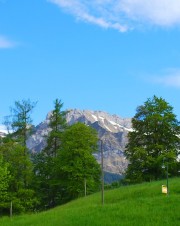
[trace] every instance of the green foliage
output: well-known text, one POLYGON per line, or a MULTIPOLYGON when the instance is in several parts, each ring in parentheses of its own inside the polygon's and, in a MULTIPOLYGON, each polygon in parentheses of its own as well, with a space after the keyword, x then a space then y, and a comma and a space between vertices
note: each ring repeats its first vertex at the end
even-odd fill
POLYGON ((9 196, 8 191, 10 179, 10 174, 8 170, 8 163, 7 163, 3 161, 3 157, 1 153, 0 154, 0 212, 1 212, 5 209, 6 211, 9 200, 9 196))
POLYGON ((57 155, 57 151, 61 146, 62 135, 67 127, 66 118, 67 111, 62 111, 63 104, 60 100, 56 99, 54 103, 54 109, 51 114, 50 119, 49 125, 51 130, 47 137, 47 143, 46 147, 42 151, 42 152, 33 156, 34 170, 34 174, 35 188, 40 199, 40 207, 41 209, 53 207, 60 203, 59 198, 60 200, 61 192, 60 182, 57 177, 57 173, 55 167, 57 155))
POLYGON ((13 206, 13 212, 17 213, 21 213, 30 212, 34 211, 36 205, 37 206, 39 204, 38 199, 35 195, 35 191, 31 189, 25 189, 21 188, 16 192, 11 193, 11 199, 13 206))
POLYGON ((55 157, 52 157, 46 156, 44 152, 40 152, 42 153, 36 154, 33 156, 34 172, 34 177, 33 182, 34 180, 33 188, 35 189, 37 197, 39 198, 39 205, 36 207, 40 210, 53 207, 57 205, 58 204, 57 199, 59 191, 59 187, 55 181, 55 177, 56 173, 54 169, 55 167, 55 157))
POLYGON ((24 155, 24 146, 22 146, 13 140, 7 137, 8 138, 4 138, 3 143, 1 143, 0 148, 0 153, 3 157, 5 164, 6 162, 8 172, 10 177, 9 176, 8 183, 8 196, 9 204, 11 200, 12 202, 13 200, 13 211, 15 212, 28 211, 33 208, 32 207, 32 203, 36 204, 36 198, 32 196, 33 190, 31 190, 32 176, 32 163, 31 163, 29 155, 24 155), (25 199, 30 200, 32 200, 27 202, 23 201, 21 201, 25 199), (24 193, 21 192, 24 191, 24 193), (28 196, 29 193, 29 198, 28 196))
POLYGON ((24 146, 26 146, 27 135, 31 128, 30 126, 32 122, 31 115, 33 109, 36 105, 36 102, 32 102, 28 99, 29 100, 15 101, 15 106, 11 108, 12 115, 12 119, 11 126, 14 132, 13 137, 19 140, 17 141, 22 143, 21 144, 24 146))
POLYGON ((24 147, 19 144, 11 139, 6 138, 0 148, 0 152, 2 153, 4 157, 4 161, 5 161, 9 163, 9 167, 8 167, 11 177, 11 183, 10 187, 12 191, 16 191, 20 188, 28 187, 31 183, 32 175, 32 164, 30 160, 30 156, 28 155, 24 155, 24 147))
POLYGON ((86 181, 86 185, 87 195, 95 191, 99 188, 100 178, 100 167, 96 160, 92 154, 97 151, 97 143, 98 139, 97 134, 95 130, 81 123, 77 123, 69 127, 65 132, 63 136, 62 145, 58 157, 56 166, 59 173, 59 178, 61 179, 61 183, 65 192, 64 196, 65 200, 70 200, 84 195, 85 189, 85 179, 86 181))
POLYGON ((125 152, 126 156, 129 161, 128 170, 127 168, 126 178, 132 182, 148 181, 160 178, 164 175, 164 172, 161 166, 162 166, 163 159, 165 156, 171 166, 169 173, 176 176, 178 165, 177 158, 180 148, 180 140, 179 136, 180 132, 180 125, 172 111, 174 109, 163 99, 155 96, 151 99, 148 99, 143 105, 138 107, 135 115, 132 120, 133 131, 128 133, 129 142, 126 148, 125 152))
POLYGON ((50 118, 49 126, 51 130, 47 138, 47 145, 44 151, 47 155, 47 156, 56 157, 57 153, 57 151, 60 147, 62 134, 67 127, 66 117, 67 111, 62 111, 63 103, 61 103, 61 100, 56 99, 54 103, 54 110, 53 110, 51 115, 50 118))
POLYGON ((11 107, 11 121, 8 116, 5 123, 8 128, 13 128, 13 133, 9 134, 3 141, 1 147, 1 151, 3 154, 4 158, 9 164, 9 168, 11 179, 9 188, 10 198, 13 203, 13 211, 18 212, 30 210, 32 206, 30 203, 34 203, 34 197, 31 197, 30 192, 34 192, 31 190, 32 176, 32 165, 28 149, 26 145, 27 137, 30 133, 31 129, 31 122, 32 124, 31 114, 36 104, 35 102, 31 102, 28 98, 28 100, 16 101, 15 100, 14 107, 11 107), (23 202, 19 196, 20 191, 24 191, 24 199, 30 200, 32 201, 23 202))

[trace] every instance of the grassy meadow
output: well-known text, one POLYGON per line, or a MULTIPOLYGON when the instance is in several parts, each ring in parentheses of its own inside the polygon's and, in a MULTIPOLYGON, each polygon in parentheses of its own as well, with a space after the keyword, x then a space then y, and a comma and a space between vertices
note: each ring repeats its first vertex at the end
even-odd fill
POLYGON ((166 184, 166 180, 140 184, 140 185, 125 186, 117 189, 105 191, 105 202, 103 206, 101 204, 101 193, 97 193, 86 197, 75 200, 69 203, 45 212, 28 215, 13 216, 12 219, 5 217, 0 218, 0 226, 102 226, 127 226, 125 225, 134 226, 147 226, 145 225, 154 226, 158 225, 165 226, 176 226, 180 225, 180 178, 169 179, 169 185, 170 191, 169 196, 161 193, 161 185, 166 184))

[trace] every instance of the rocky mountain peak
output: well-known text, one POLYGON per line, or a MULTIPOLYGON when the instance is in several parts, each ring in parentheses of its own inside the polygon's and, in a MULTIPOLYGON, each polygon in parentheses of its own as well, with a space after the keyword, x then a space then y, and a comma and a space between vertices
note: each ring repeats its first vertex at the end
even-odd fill
MULTIPOLYGON (((83 110, 73 109, 68 110, 67 118, 66 118, 69 125, 79 122, 85 123, 87 125, 91 126, 97 130, 99 138, 103 141, 104 163, 104 170, 111 173, 123 174, 127 166, 127 161, 124 155, 124 149, 127 142, 127 135, 129 131, 131 131, 131 118, 122 118, 116 115, 111 115, 105 112, 101 111, 83 110)), ((27 142, 28 148, 33 152, 39 152, 44 148, 46 144, 45 137, 50 131, 49 124, 49 120, 51 113, 50 111, 47 116, 45 120, 37 126, 35 128, 33 134, 29 138, 27 142)), ((100 161, 100 152, 95 154, 94 155, 99 163, 100 161)))
POLYGON ((80 121, 84 123, 88 123, 92 124, 96 122, 100 125, 105 129, 113 133, 121 132, 125 130, 129 131, 130 129, 131 131, 131 119, 125 119, 121 118, 116 115, 111 115, 105 112, 101 111, 82 110, 81 110, 73 109, 75 110, 70 110, 68 114, 67 115, 67 120, 69 124, 72 124, 77 121, 80 121))

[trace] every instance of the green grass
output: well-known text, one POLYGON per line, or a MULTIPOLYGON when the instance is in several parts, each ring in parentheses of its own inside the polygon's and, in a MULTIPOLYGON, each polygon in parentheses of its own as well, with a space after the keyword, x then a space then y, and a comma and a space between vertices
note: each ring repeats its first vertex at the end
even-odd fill
POLYGON ((127 226, 125 225, 134 226, 147 226, 145 225, 154 226, 158 225, 165 226, 175 226, 180 225, 180 178, 169 179, 170 193, 168 197, 164 194, 161 193, 161 185, 166 183, 166 181, 161 181, 130 186, 122 187, 118 189, 107 191, 105 191, 105 203, 103 207, 101 204, 101 194, 97 193, 93 195, 73 201, 67 204, 53 209, 49 211, 36 214, 28 215, 15 216, 11 219, 7 217, 0 218, 0 226, 102 226, 127 226))

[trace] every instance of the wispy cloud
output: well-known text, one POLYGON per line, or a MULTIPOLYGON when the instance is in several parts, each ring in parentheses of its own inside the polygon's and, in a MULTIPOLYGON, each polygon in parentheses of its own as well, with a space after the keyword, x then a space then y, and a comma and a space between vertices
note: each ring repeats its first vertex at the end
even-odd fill
POLYGON ((73 15, 78 19, 87 22, 98 25, 104 28, 111 28, 119 30, 120 32, 124 32, 130 29, 133 29, 139 26, 146 25, 154 25, 163 27, 167 27, 176 25, 180 25, 180 0, 46 0, 57 5, 61 8, 65 10, 69 13, 73 15))
POLYGON ((180 88, 180 69, 169 69, 163 74, 165 75, 153 76, 151 77, 151 81, 155 83, 170 87, 173 87, 180 88))
POLYGON ((113 9, 109 10, 106 6, 111 5, 111 1, 107 0, 104 1, 100 0, 95 0, 97 1, 91 0, 92 1, 84 0, 86 1, 80 0, 46 0, 48 1, 58 5, 59 7, 64 9, 67 12, 73 15, 79 20, 100 26, 104 28, 113 28, 118 30, 122 32, 126 31, 128 28, 124 25, 119 22, 114 16, 112 17, 113 12, 114 10, 113 9))
POLYGON ((0 35, 0 49, 3 48, 11 48, 15 46, 16 45, 15 42, 13 42, 9 40, 5 37, 0 35))

